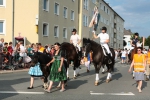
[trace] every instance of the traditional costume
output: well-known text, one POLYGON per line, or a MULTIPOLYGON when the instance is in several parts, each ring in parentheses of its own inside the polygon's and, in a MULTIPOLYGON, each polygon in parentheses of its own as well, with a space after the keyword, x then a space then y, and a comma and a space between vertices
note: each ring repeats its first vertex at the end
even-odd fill
POLYGON ((40 63, 37 63, 35 66, 30 68, 28 74, 34 77, 41 77, 43 75, 43 71, 42 73, 40 66, 40 63))
POLYGON ((66 71, 64 65, 62 67, 61 72, 58 72, 58 70, 60 66, 61 61, 61 57, 65 57, 65 53, 64 53, 60 51, 59 51, 58 55, 54 55, 55 60, 52 64, 50 72, 50 77, 48 78, 52 81, 62 81, 67 80, 66 71))

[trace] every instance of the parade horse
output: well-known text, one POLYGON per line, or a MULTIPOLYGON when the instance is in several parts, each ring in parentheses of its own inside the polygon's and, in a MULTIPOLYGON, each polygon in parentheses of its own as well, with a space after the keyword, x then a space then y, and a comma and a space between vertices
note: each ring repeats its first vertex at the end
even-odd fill
POLYGON ((110 49, 112 54, 112 63, 110 64, 108 64, 108 59, 104 54, 102 46, 94 41, 91 40, 86 38, 83 38, 83 44, 86 50, 85 49, 86 53, 86 56, 92 49, 93 53, 93 56, 92 56, 94 67, 95 67, 96 77, 95 85, 97 86, 99 83, 99 71, 102 66, 102 65, 106 65, 108 70, 108 73, 106 81, 107 83, 110 82, 112 77, 111 72, 114 71, 115 57, 115 53, 113 49, 110 49))
MULTIPOLYGON (((44 83, 43 87, 44 85, 44 89, 47 89, 48 87, 48 76, 50 75, 51 63, 49 67, 45 65, 47 65, 52 59, 52 56, 39 52, 35 52, 33 56, 32 57, 31 63, 30 66, 34 67, 36 63, 37 64, 39 61, 41 70, 43 73, 44 83)), ((66 65, 67 67, 65 60, 64 63, 63 63, 65 67, 66 71, 67 70, 66 65)), ((67 81, 68 80, 63 81, 66 83, 67 81)))
POLYGON ((65 58, 67 61, 67 68, 68 66, 67 71, 67 77, 69 80, 69 63, 70 65, 72 60, 73 61, 73 65, 74 75, 74 79, 76 79, 76 78, 79 74, 79 69, 81 57, 82 56, 81 51, 79 52, 74 45, 67 42, 64 42, 62 43, 60 48, 62 49, 60 50, 64 50, 65 54, 65 58))

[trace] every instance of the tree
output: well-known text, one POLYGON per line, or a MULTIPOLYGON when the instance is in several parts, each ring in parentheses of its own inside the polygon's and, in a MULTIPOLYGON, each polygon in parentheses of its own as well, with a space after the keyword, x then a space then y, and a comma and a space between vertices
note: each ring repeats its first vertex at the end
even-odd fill
POLYGON ((148 36, 145 40, 145 46, 149 46, 150 48, 150 36, 148 36))

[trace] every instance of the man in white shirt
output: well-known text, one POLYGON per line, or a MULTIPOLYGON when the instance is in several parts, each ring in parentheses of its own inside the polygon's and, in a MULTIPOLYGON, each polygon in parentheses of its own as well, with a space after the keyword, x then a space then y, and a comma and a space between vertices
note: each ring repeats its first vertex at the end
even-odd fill
POLYGON ((78 34, 77 35, 77 31, 78 30, 74 29, 72 31, 73 34, 70 39, 70 43, 71 43, 76 47, 77 47, 80 52, 81 50, 79 45, 81 42, 81 40, 78 34))
POLYGON ((106 27, 102 27, 102 33, 98 34, 98 36, 95 35, 95 31, 92 33, 94 33, 93 36, 95 38, 100 38, 100 44, 105 47, 108 53, 107 55, 109 60, 108 61, 109 65, 110 64, 112 63, 111 56, 111 52, 108 45, 109 41, 109 35, 105 32, 107 32, 107 28, 106 27))

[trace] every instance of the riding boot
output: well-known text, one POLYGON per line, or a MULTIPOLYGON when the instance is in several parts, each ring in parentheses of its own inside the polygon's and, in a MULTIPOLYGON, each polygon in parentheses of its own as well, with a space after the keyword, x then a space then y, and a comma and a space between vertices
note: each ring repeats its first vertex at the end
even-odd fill
POLYGON ((108 64, 112 64, 112 62, 111 57, 112 59, 111 54, 107 54, 108 58, 108 64))

